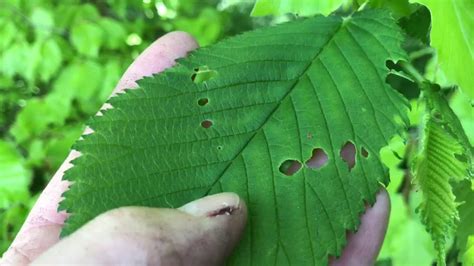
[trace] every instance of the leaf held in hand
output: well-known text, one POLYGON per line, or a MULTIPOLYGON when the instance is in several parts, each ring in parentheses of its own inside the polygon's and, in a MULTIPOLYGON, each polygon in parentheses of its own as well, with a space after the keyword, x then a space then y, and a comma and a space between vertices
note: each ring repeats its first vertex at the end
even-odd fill
POLYGON ((330 255, 339 256, 346 242, 346 230, 357 230, 366 202, 373 203, 380 186, 388 183, 387 172, 378 155, 381 148, 406 125, 407 101, 384 82, 387 74, 386 61, 405 59, 405 52, 401 49, 402 35, 395 22, 386 11, 370 9, 346 18, 336 16, 308 18, 246 33, 195 51, 172 68, 139 82, 140 88, 110 99, 113 108, 90 120, 89 125, 95 133, 83 137, 74 146, 83 155, 72 162, 76 165, 66 173, 65 178, 74 182, 60 208, 72 213, 62 233, 66 236, 100 213, 116 207, 134 205, 161 207, 177 207, 197 198, 223 191, 235 191, 246 201, 250 212, 245 235, 229 263, 239 265, 293 264, 297 265, 326 264, 330 255), (345 143, 353 143, 356 152, 354 166, 350 169, 341 156, 341 149, 345 143), (315 149, 322 149, 328 161, 316 167, 309 167, 304 163, 311 159, 315 149), (280 171, 280 165, 289 160, 300 162, 300 167, 291 177, 280 171), (205 65, 205 75, 194 81, 205 65), (362 146, 367 153, 361 154, 362 146))

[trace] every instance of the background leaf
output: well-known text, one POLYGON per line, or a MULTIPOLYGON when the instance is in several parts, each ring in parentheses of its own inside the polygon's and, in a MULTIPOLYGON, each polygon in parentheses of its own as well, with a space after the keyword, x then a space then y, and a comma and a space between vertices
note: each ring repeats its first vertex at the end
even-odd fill
MULTIPOLYGON (((392 266, 421 265, 432 265, 435 252, 431 242, 430 236, 426 231, 423 225, 419 220, 413 209, 412 211, 405 202, 402 195, 392 194, 391 195, 391 213, 387 233, 378 260, 389 259, 392 266)), ((418 205, 418 202, 413 205, 418 205)), ((410 200, 415 201, 415 199, 410 200)))
POLYGON ((85 20, 76 22, 73 26, 71 30, 71 39, 72 43, 79 53, 88 56, 93 57, 97 57, 101 46, 103 42, 103 31, 99 26, 85 20))
POLYGON ((463 181, 456 186, 454 191, 457 199, 460 204, 458 208, 459 212, 460 222, 457 229, 456 236, 457 236, 456 243, 460 251, 459 254, 459 259, 465 264, 463 265, 468 265, 474 261, 474 255, 473 251, 474 243, 471 241, 474 237, 474 227, 472 226, 472 222, 474 218, 474 189, 471 182, 467 181, 463 181))
POLYGON ((445 265, 446 242, 454 236, 456 225, 459 221, 459 216, 451 183, 460 182, 472 177, 471 171, 472 165, 472 148, 469 143, 460 123, 448 105, 446 100, 440 96, 439 87, 427 85, 426 93, 429 115, 426 119, 420 153, 416 159, 415 181, 423 193, 423 200, 420 205, 420 209, 423 222, 432 236, 438 255, 438 264, 445 265))
POLYGON ((468 69, 474 69, 474 1, 468 0, 415 0, 425 5, 431 10, 432 17, 431 45, 438 51, 438 62, 439 66, 446 75, 451 84, 458 84, 464 92, 474 99, 474 77, 468 69))
POLYGON ((253 16, 277 15, 281 15, 289 13, 293 13, 301 16, 305 16, 312 15, 320 13, 320 14, 327 15, 342 5, 346 5, 350 2, 346 0, 257 0, 251 14, 253 16))
POLYGON ((29 209, 23 205, 29 201, 29 187, 31 180, 31 173, 27 167, 26 168, 25 160, 17 151, 11 142, 0 140, 0 170, 0 201, 0 247, 3 251, 9 242, 14 238, 14 232, 19 229, 29 209))

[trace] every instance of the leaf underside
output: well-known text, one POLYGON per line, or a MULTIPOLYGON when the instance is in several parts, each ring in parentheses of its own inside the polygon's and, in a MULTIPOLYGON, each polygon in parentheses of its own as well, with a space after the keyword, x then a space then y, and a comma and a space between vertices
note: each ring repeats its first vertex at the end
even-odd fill
POLYGON ((65 178, 75 182, 59 207, 72 213, 61 234, 66 236, 100 213, 117 207, 134 205, 158 207, 177 207, 196 198, 224 191, 235 191, 247 202, 249 217, 244 237, 228 264, 241 265, 293 264, 297 265, 326 264, 328 255, 340 255, 346 240, 346 230, 357 230, 365 202, 373 203, 381 184, 388 184, 387 170, 380 161, 379 151, 395 135, 403 131, 406 124, 407 101, 384 82, 387 74, 386 61, 406 58, 400 46, 403 38, 398 27, 387 11, 369 10, 354 14, 351 18, 317 16, 243 34, 193 52, 174 67, 158 75, 139 81, 140 88, 110 99, 113 108, 90 120, 89 125, 94 131, 75 144, 74 148, 83 154, 72 162, 76 165, 66 173, 65 178), (280 165, 289 159, 305 163, 317 147, 325 151, 330 161, 319 170, 304 166, 291 177, 279 172, 280 165), (350 170, 340 156, 341 147, 349 141, 356 146, 356 165, 350 170), (194 82, 197 68, 214 73, 209 80, 194 82))

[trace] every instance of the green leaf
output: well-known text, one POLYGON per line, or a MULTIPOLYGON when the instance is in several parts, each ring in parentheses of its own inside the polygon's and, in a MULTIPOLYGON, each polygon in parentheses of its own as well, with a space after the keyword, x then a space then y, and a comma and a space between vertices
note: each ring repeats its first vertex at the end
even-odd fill
POLYGON ((103 30, 97 25, 93 23, 86 20, 79 20, 72 26, 71 31, 71 40, 72 44, 77 50, 81 54, 92 57, 97 57, 101 46, 103 42, 103 30))
POLYGON ((13 22, 6 20, 0 20, 0 36, 2 36, 2 38, 0 38, 0 51, 2 51, 9 47, 9 46, 12 42, 14 40, 15 36, 18 32, 13 22))
POLYGON ((121 59, 119 60, 109 60, 103 67, 102 81, 101 88, 97 94, 95 95, 98 99, 99 103, 100 104, 106 101, 110 96, 113 90, 117 84, 122 75, 125 70, 123 63, 128 63, 123 61, 125 60, 121 59))
POLYGON ((61 65, 62 61, 62 55, 61 50, 57 42, 53 39, 48 39, 42 44, 40 52, 42 60, 39 60, 37 70, 41 80, 46 82, 56 73, 61 65))
POLYGON ((429 84, 425 92, 427 101, 428 107, 431 113, 431 116, 436 118, 443 123, 443 127, 445 128, 446 132, 450 134, 462 146, 462 150, 461 154, 463 154, 465 158, 463 159, 467 164, 470 172, 474 173, 474 167, 473 163, 474 149, 470 142, 468 137, 459 119, 449 105, 448 101, 444 97, 441 93, 439 85, 434 84, 429 84))
POLYGON ((58 128, 54 130, 54 136, 49 139, 44 148, 45 158, 48 166, 50 166, 51 175, 48 178, 54 174, 54 173, 60 166, 67 156, 71 147, 74 143, 81 135, 84 130, 84 127, 82 123, 76 123, 78 124, 69 125, 64 127, 58 128))
MULTIPOLYGON (((91 60, 84 61, 80 61, 71 63, 63 70, 54 84, 52 93, 55 97, 59 97, 61 102, 71 104, 73 100, 77 100, 79 104, 80 109, 86 113, 91 114, 97 111, 104 99, 99 90, 103 82, 107 80, 107 76, 104 77, 104 70, 99 63, 91 60)), ((109 92, 114 88, 103 88, 109 92)))
POLYGON ((40 39, 46 37, 52 33, 54 29, 54 20, 52 15, 50 11, 43 8, 37 7, 33 10, 33 11, 31 15, 30 21, 35 31, 36 37, 36 38, 40 39))
POLYGON ((100 213, 121 206, 135 205, 160 207, 177 207, 193 199, 223 191, 235 191, 248 203, 250 213, 245 235, 229 264, 241 265, 291 264, 295 265, 326 264, 329 255, 339 256, 346 242, 346 232, 357 230, 366 203, 373 204, 381 184, 388 184, 387 170, 380 161, 379 151, 395 135, 399 134, 408 123, 406 99, 384 82, 387 74, 386 60, 406 59, 406 55, 400 47, 403 40, 400 30, 387 11, 367 10, 346 18, 335 16, 319 16, 258 30, 227 39, 213 46, 196 50, 172 68, 154 77, 141 80, 139 89, 131 90, 109 100, 113 108, 90 120, 89 125, 95 133, 85 136, 73 146, 83 155, 72 163, 76 166, 66 172, 65 178, 74 182, 60 208, 72 213, 61 233, 66 236, 100 213), (316 148, 324 151, 329 159, 327 164, 318 169, 305 166, 291 176, 278 170, 286 160, 295 160, 304 163, 311 158, 316 148), (356 147, 355 166, 351 169, 339 153, 351 141, 356 147), (205 67, 217 74, 195 83, 192 76, 205 67))
POLYGON ((460 91, 458 91, 450 98, 450 106, 457 117, 458 117, 463 129, 467 136, 469 142, 473 147, 474 143, 474 102, 471 101, 468 96, 460 91))
POLYGON ((408 36, 415 40, 420 41, 424 45, 428 45, 430 41, 429 42, 429 38, 431 27, 431 16, 428 8, 422 5, 412 4, 412 6, 417 6, 410 9, 415 9, 410 14, 400 18, 399 24, 408 36))
POLYGON ((449 182, 452 176, 463 177, 463 172, 464 168, 453 155, 461 150, 460 146, 455 140, 445 133, 442 127, 430 119, 426 125, 423 149, 423 154, 418 158, 415 181, 423 192, 424 200, 420 206, 422 218, 432 236, 438 255, 438 261, 441 265, 445 264, 445 247, 447 239, 452 236, 455 224, 459 220, 456 208, 455 198, 452 192, 449 182), (447 164, 455 163, 452 170, 447 164), (446 164, 442 161, 445 157, 449 160, 446 164))
POLYGON ((432 265, 433 259, 435 252, 432 246, 429 234, 424 229, 422 224, 408 207, 410 207, 405 203, 402 195, 394 193, 390 193, 391 207, 390 219, 386 235, 378 259, 391 259, 391 265, 394 266, 421 265, 432 265))
POLYGON ((127 36, 127 33, 125 29, 122 25, 122 24, 115 20, 108 18, 102 18, 99 22, 100 27, 101 27, 104 32, 104 44, 107 48, 112 49, 116 49, 124 45, 127 36))
POLYGON ((463 181, 456 186, 454 190, 457 201, 461 203, 458 208, 460 220, 460 222, 457 228, 456 237, 456 245, 460 251, 459 256, 460 261, 463 261, 464 265, 471 265, 467 262, 474 261, 474 252, 473 247, 472 238, 474 238, 474 227, 472 226, 472 222, 474 219, 474 189, 471 182, 467 181, 463 181))
POLYGON ((23 224, 31 208, 30 203, 33 199, 29 199, 27 194, 23 195, 22 193, 21 198, 18 194, 15 203, 4 209, 0 208, 0 253, 4 253, 8 248, 23 224))
POLYGON ((62 98, 50 93, 46 98, 33 98, 29 100, 24 108, 19 113, 16 117, 16 119, 10 130, 10 132, 15 138, 18 143, 23 143, 36 136, 39 136, 47 130, 48 126, 55 125, 62 125, 69 114, 69 102, 64 102, 62 98))
POLYGON ((469 177, 469 168, 472 167, 471 160, 470 147, 463 146, 462 127, 459 132, 454 125, 460 121, 450 116, 455 114, 453 114, 446 102, 437 91, 431 92, 428 89, 427 93, 430 115, 427 119, 424 130, 422 149, 416 160, 415 182, 421 189, 423 193, 423 201, 420 205, 422 220, 430 233, 434 242, 435 248, 438 254, 438 263, 445 266, 445 251, 446 241, 452 237, 454 232, 455 226, 459 219, 459 215, 456 208, 457 206, 450 182, 458 182, 469 177))
POLYGON ((251 14, 253 16, 280 15, 288 13, 292 13, 297 14, 302 16, 306 16, 313 15, 319 13, 324 15, 328 15, 342 5, 345 5, 350 1, 346 0, 256 0, 254 7, 251 14))
POLYGON ((24 41, 18 41, 13 43, 9 48, 0 54, 0 70, 4 75, 8 77, 12 77, 17 74, 24 76, 24 70, 29 67, 29 58, 31 47, 24 41))
POLYGON ((215 42, 221 34, 223 29, 223 19, 222 14, 215 10, 210 8, 207 8, 202 10, 198 17, 193 19, 189 18, 183 18, 172 20, 176 30, 188 32, 195 37, 200 45, 204 46, 215 42), (213 22, 217 20, 217 23, 213 22))
POLYGON ((471 236, 470 235, 467 241, 465 254, 464 252, 462 259, 463 265, 474 265, 474 235, 471 236))
POLYGON ((412 6, 411 8, 408 0, 357 0, 357 2, 361 5, 366 2, 368 6, 369 6, 373 8, 382 8, 389 9, 393 15, 397 18, 409 16, 412 12, 412 6))
POLYGON ((21 156, 12 143, 1 140, 0 141, 0 209, 9 207, 14 202, 21 199, 22 195, 28 194, 28 189, 31 179, 31 173, 25 166, 25 159, 21 156))
POLYGON ((459 85, 464 92, 474 99, 474 77, 471 70, 474 69, 474 1, 470 0, 415 0, 425 5, 430 9, 432 16, 431 44, 438 51, 438 61, 439 65, 451 82, 459 85))
POLYGON ((390 185, 387 191, 395 193, 399 188, 402 183, 405 174, 404 170, 400 168, 402 161, 400 157, 404 155, 406 146, 404 141, 400 136, 396 136, 389 141, 389 145, 385 147, 380 150, 380 156, 383 163, 387 166, 389 170, 390 181, 390 185))

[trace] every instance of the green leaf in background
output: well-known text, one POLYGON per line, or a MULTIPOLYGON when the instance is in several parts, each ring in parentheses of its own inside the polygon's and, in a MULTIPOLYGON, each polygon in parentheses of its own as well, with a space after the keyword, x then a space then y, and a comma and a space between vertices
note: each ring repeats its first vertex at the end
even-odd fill
POLYGON ((99 22, 99 24, 107 38, 104 38, 104 46, 110 49, 116 49, 122 46, 125 42, 127 34, 126 30, 123 26, 122 24, 115 20, 108 18, 102 18, 99 22))
POLYGON ((396 136, 391 139, 388 145, 380 150, 380 156, 383 163, 387 166, 389 170, 390 182, 390 186, 387 188, 388 192, 395 193, 399 188, 403 181, 404 175, 404 170, 400 168, 401 160, 400 158, 404 155, 406 146, 404 140, 400 136, 396 136))
POLYGON ((193 19, 189 18, 176 19, 172 21, 177 30, 185 30, 198 40, 198 42, 201 46, 205 46, 210 44, 216 41, 220 35, 222 31, 222 22, 221 14, 217 11, 211 8, 207 8, 202 10, 198 17, 193 19), (209 25, 207 22, 209 19, 221 22, 215 24, 209 25))
POLYGON ((49 125, 62 125, 68 114, 68 110, 69 106, 63 106, 61 99, 53 96, 48 96, 47 98, 41 99, 36 98, 28 101, 25 106, 18 115, 15 122, 11 128, 10 132, 15 138, 18 143, 22 143, 32 137, 37 136, 44 132, 49 125))
POLYGON ((410 265, 417 266, 425 266, 432 265, 433 259, 435 252, 431 243, 430 236, 426 231, 414 211, 410 210, 401 194, 390 193, 391 203, 391 213, 388 228, 381 251, 379 255, 379 260, 390 259, 392 266, 406 266, 410 265))
POLYGON ((406 57, 401 47, 402 33, 388 12, 381 10, 367 10, 346 18, 338 16, 317 16, 246 33, 193 52, 174 67, 158 75, 139 81, 140 88, 110 99, 113 108, 90 120, 89 125, 96 133, 84 136, 74 146, 83 155, 74 161, 75 167, 66 172, 65 179, 73 181, 74 185, 66 194, 60 208, 72 213, 61 233, 66 236, 100 213, 121 206, 131 205, 177 207, 193 199, 223 191, 236 191, 248 204, 250 213, 245 235, 230 263, 237 265, 299 264, 327 264, 328 255, 339 256, 346 242, 346 232, 356 230, 366 202, 373 204, 381 184, 388 184, 387 172, 378 155, 381 148, 387 145, 390 139, 404 130, 407 123, 407 100, 385 83, 387 59, 397 61, 406 57), (330 160, 319 169, 306 164, 317 148, 323 150, 330 160), (350 166, 340 155, 343 146, 354 145, 356 164, 350 166), (303 167, 291 176, 279 169, 289 160, 299 161, 303 167), (196 81, 197 73, 203 69, 216 72, 207 80, 196 81))
POLYGON ((456 225, 459 221, 459 216, 451 183, 459 182, 472 177, 470 171, 472 167, 472 149, 468 142, 461 125, 444 98, 440 96, 439 87, 427 85, 426 93, 430 115, 426 119, 424 126, 424 135, 422 140, 421 151, 415 162, 415 181, 422 191, 423 195, 423 200, 420 206, 422 220, 432 236, 438 255, 438 262, 441 266, 445 264, 446 241, 453 237, 456 225))
POLYGON ((91 22, 87 20, 79 20, 72 26, 71 33, 71 41, 73 45, 77 50, 81 54, 92 57, 97 57, 99 53, 99 50, 104 41, 103 38, 103 32, 102 28, 98 25, 91 22))
POLYGON ((463 255, 462 260, 462 261, 464 264, 465 265, 474 265, 474 235, 470 236, 469 235, 466 246, 466 250, 463 255))
POLYGON ((459 119, 463 129, 466 134, 470 144, 473 146, 474 144, 474 108, 473 103, 469 96, 465 94, 460 91, 458 91, 451 97, 450 102, 450 106, 453 111, 459 119))
POLYGON ((0 70, 4 75, 8 77, 12 77, 17 74, 26 78, 30 78, 23 73, 25 69, 29 68, 29 60, 30 52, 31 48, 25 41, 20 39, 15 42, 11 45, 6 50, 2 52, 0 59, 1 60, 0 65, 0 70))
POLYGON ((1 140, 0 143, 0 169, 3 169, 0 173, 0 208, 7 208, 11 203, 15 201, 15 198, 20 198, 26 194, 28 194, 28 188, 31 178, 31 173, 25 166, 25 160, 17 151, 12 143, 1 140))
POLYGON ((456 241, 456 245, 460 250, 459 254, 459 258, 464 264, 462 265, 471 265, 474 261, 474 245, 473 241, 474 235, 474 228, 472 223, 474 220, 474 189, 471 182, 467 181, 463 181, 456 186, 454 190, 457 200, 460 204, 458 207, 459 212, 460 222, 458 226, 456 234, 457 238, 456 241))
POLYGON ((58 44, 55 39, 51 38, 42 43, 41 48, 40 55, 41 53, 41 59, 38 63, 37 69, 39 76, 42 81, 49 81, 53 75, 57 72, 63 60, 61 50, 58 44))
POLYGON ((14 23, 6 19, 0 19, 0 36, 3 38, 0 38, 0 51, 2 51, 9 47, 9 46, 14 39, 17 32, 17 30, 14 23))
MULTIPOLYGON (((399 24, 405 32, 410 39, 416 40, 420 42, 424 45, 428 45, 430 41, 429 42, 429 38, 431 27, 431 18, 430 14, 429 9, 422 5, 412 4, 410 10, 414 10, 406 16, 399 18, 399 24)), ((409 0, 405 0, 406 3, 409 0)))
POLYGON ((0 140, 0 227, 0 253, 6 250, 8 244, 15 236, 28 212, 29 208, 26 206, 30 200, 29 187, 32 175, 31 171, 27 168, 25 159, 18 153, 14 144, 8 141, 0 140))
POLYGON ((350 2, 347 0, 256 0, 254 7, 251 14, 252 16, 281 15, 291 13, 297 14, 301 16, 307 16, 316 14, 320 13, 324 15, 327 15, 335 10, 342 5, 346 5, 350 2))
MULTIPOLYGON (((91 60, 78 60, 77 62, 73 62, 66 67, 61 73, 55 82, 51 94, 57 95, 61 101, 68 105, 72 104, 74 100, 78 101, 79 109, 90 114, 96 112, 100 106, 106 99, 113 89, 113 86, 110 86, 110 77, 104 76, 104 70, 100 64, 91 60), (108 87, 104 87, 100 93, 102 86, 105 82, 108 87)), ((115 77, 115 81, 116 83, 119 77, 115 77)))
POLYGON ((470 0, 411 0, 424 4, 431 10, 432 18, 431 45, 438 51, 438 62, 439 66, 446 75, 451 84, 456 84, 460 86, 462 90, 472 98, 474 98, 474 75, 471 73, 474 68, 474 1, 470 0))
POLYGON ((48 139, 44 144, 42 152, 44 153, 44 157, 42 158, 47 165, 49 166, 48 170, 47 181, 53 175, 62 163, 69 152, 70 149, 76 140, 80 137, 84 130, 84 126, 80 123, 62 127, 54 130, 52 134, 53 136, 48 139))
POLYGON ((398 18, 408 16, 412 13, 412 9, 409 4, 408 0, 357 0, 358 4, 360 5, 364 4, 364 3, 373 8, 384 8, 390 10, 393 16, 398 19, 398 18))
POLYGON ((417 165, 415 177, 415 182, 422 190, 424 199, 420 206, 422 218, 432 236, 438 255, 438 262, 441 266, 445 264, 446 241, 452 237, 454 232, 455 224, 459 220, 458 213, 456 209, 455 197, 451 189, 450 181, 454 178, 458 179, 463 178, 468 174, 465 172, 466 166, 461 163, 454 155, 462 152, 462 148, 458 142, 448 134, 444 130, 440 124, 430 119, 425 126, 423 151, 417 160, 417 165))
POLYGON ((52 15, 50 11, 43 8, 38 7, 33 10, 33 11, 31 15, 30 21, 32 25, 34 28, 36 36, 37 39, 41 39, 46 37, 51 34, 54 29, 54 20, 52 15))

